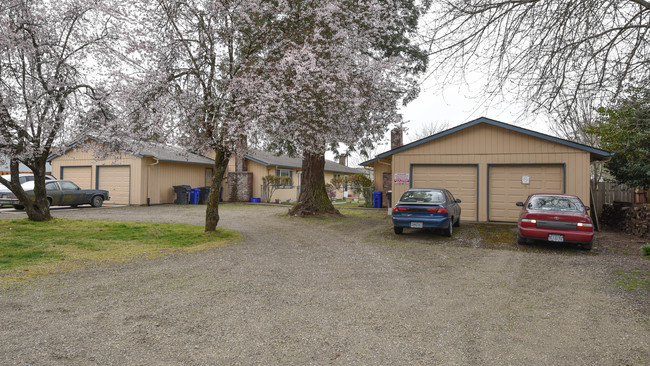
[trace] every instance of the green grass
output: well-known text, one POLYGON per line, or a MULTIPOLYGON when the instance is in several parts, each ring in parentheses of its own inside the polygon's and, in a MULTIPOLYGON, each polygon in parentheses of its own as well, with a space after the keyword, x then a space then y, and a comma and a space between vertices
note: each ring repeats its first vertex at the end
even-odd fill
POLYGON ((197 251, 230 243, 238 240, 239 234, 226 230, 219 230, 213 233, 205 233, 202 227, 192 225, 80 220, 57 219, 47 222, 33 222, 26 219, 19 220, 0 220, 0 284, 13 281, 20 278, 66 271, 95 262, 109 262, 128 261, 140 257, 149 257, 176 250, 189 251, 197 251))
POLYGON ((650 259, 650 245, 645 245, 641 247, 642 258, 643 257, 647 259, 650 259))
POLYGON ((621 270, 616 271, 617 276, 616 285, 623 288, 630 290, 643 289, 650 290, 650 278, 648 275, 647 271, 639 270, 635 270, 628 272, 621 270))
MULTIPOLYGON (((333 205, 335 209, 336 208, 343 208, 350 207, 357 208, 361 207, 362 208, 366 208, 363 202, 359 203, 355 203, 351 202, 353 203, 338 203, 333 205)), ((385 208, 384 210, 386 210, 385 208)))

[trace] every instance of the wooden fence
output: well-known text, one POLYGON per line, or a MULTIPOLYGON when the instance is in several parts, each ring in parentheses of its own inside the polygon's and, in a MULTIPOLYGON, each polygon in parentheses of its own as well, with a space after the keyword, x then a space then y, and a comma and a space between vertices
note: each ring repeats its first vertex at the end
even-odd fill
POLYGON ((606 182, 599 182, 595 190, 592 191, 594 203, 593 203, 598 213, 601 214, 603 205, 607 204, 611 204, 615 201, 620 202, 624 202, 635 203, 635 192, 634 188, 629 187, 623 184, 619 184, 606 182))

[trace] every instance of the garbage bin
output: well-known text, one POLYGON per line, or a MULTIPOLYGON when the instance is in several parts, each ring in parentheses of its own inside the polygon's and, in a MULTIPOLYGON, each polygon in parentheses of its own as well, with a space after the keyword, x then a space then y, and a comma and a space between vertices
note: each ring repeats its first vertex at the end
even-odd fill
POLYGON ((382 191, 374 191, 373 194, 373 207, 376 208, 381 208, 382 206, 382 191))
POLYGON ((191 189, 190 190, 190 204, 197 204, 199 203, 200 189, 198 188, 193 188, 191 189))
POLYGON ((189 202, 189 198, 191 187, 192 186, 186 185, 179 185, 177 186, 173 186, 174 190, 176 194, 176 200, 173 202, 176 204, 188 204, 189 202))
POLYGON ((201 204, 206 204, 208 201, 209 196, 211 187, 210 186, 206 186, 204 187, 200 187, 199 190, 200 190, 199 195, 199 199, 198 203, 201 204))

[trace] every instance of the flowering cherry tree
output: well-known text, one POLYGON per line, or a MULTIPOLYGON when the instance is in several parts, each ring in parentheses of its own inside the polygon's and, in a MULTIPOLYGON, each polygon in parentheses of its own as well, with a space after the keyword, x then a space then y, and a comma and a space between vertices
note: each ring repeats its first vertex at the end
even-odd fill
POLYGON ((218 202, 222 181, 234 148, 248 137, 256 135, 256 125, 252 116, 241 113, 243 107, 239 89, 234 87, 236 81, 259 54, 266 34, 263 6, 256 1, 200 0, 142 0, 124 5, 124 13, 131 15, 124 28, 126 40, 123 51, 128 61, 124 71, 125 88, 120 92, 121 108, 138 128, 167 141, 206 154, 214 152, 215 162, 211 188, 206 211, 205 231, 214 231, 219 221, 218 202))
POLYGON ((363 150, 371 147, 382 137, 389 126, 402 122, 397 110, 404 98, 412 97, 417 88, 412 76, 415 71, 423 71, 423 63, 417 61, 418 49, 410 45, 406 36, 417 25, 417 21, 407 23, 401 14, 417 17, 417 10, 409 1, 360 1, 352 3, 338 0, 294 1, 279 1, 269 16, 273 19, 270 37, 263 56, 238 80, 250 99, 246 107, 265 134, 266 140, 272 148, 303 156, 301 191, 298 202, 292 209, 293 214, 302 215, 336 212, 326 192, 324 176, 324 154, 328 149, 335 150, 338 144, 342 143, 353 149, 363 150))
POLYGON ((101 118, 105 93, 93 86, 99 80, 94 70, 104 62, 101 55, 111 42, 115 24, 112 16, 105 10, 110 8, 109 1, 99 2, 88 0, 5 0, 0 3, 0 156, 10 162, 11 180, 0 178, 0 183, 8 187, 17 196, 31 220, 42 221, 51 219, 45 188, 45 166, 48 156, 70 136, 91 128, 96 130, 101 118), (34 189, 35 201, 30 200, 19 184, 18 175, 20 161, 33 171, 35 180, 34 189), (87 119, 90 114, 96 118, 87 119))

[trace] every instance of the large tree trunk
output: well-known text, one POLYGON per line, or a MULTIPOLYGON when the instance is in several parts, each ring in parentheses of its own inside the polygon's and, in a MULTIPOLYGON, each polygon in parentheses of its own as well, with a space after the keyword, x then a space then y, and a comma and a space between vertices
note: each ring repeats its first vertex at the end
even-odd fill
POLYGON ((205 229, 206 232, 215 231, 219 220, 219 194, 222 187, 222 181, 230 159, 231 152, 221 148, 217 148, 215 150, 216 156, 215 154, 214 173, 212 179, 210 192, 207 203, 205 229))
POLYGON ((300 195, 297 203, 290 211, 290 215, 307 216, 329 214, 341 214, 334 208, 325 188, 324 168, 325 162, 324 154, 313 153, 305 151, 302 163, 302 174, 300 195))
POLYGON ((10 164, 11 179, 9 187, 19 200, 21 206, 23 206, 30 221, 48 221, 52 219, 49 208, 49 204, 45 188, 45 158, 37 160, 36 164, 27 164, 34 174, 34 197, 28 196, 23 190, 19 180, 19 161, 11 159, 10 164))

